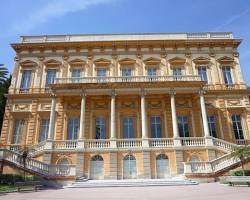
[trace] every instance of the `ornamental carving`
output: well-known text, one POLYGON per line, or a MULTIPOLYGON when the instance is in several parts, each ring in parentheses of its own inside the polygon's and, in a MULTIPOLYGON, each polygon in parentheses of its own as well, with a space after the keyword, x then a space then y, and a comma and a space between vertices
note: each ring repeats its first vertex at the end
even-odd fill
POLYGON ((30 111, 30 104, 15 104, 14 107, 13 111, 30 111))
POLYGON ((80 110, 80 106, 81 108, 80 104, 74 103, 72 104, 68 104, 67 108, 69 109, 67 110, 80 110))
POLYGON ((51 109, 51 104, 47 103, 41 103, 40 106, 40 110, 42 111, 46 111, 51 109))
POLYGON ((148 104, 148 108, 156 109, 157 108, 161 108, 162 106, 162 102, 160 101, 149 101, 148 104))
POLYGON ((207 107, 216 107, 216 104, 214 100, 209 100, 209 99, 205 101, 206 108, 207 107))
POLYGON ((108 106, 107 102, 94 102, 92 107, 94 108, 92 109, 104 109, 108 108, 108 106))
POLYGON ((178 99, 176 102, 176 106, 179 107, 191 107, 189 100, 182 99, 178 99))
POLYGON ((133 101, 125 101, 127 102, 122 102, 121 104, 121 108, 124 109, 131 108, 135 108, 136 106, 135 107, 135 102, 133 101))
POLYGON ((242 101, 239 99, 230 99, 225 102, 227 102, 227 106, 230 107, 238 106, 242 106, 242 101))

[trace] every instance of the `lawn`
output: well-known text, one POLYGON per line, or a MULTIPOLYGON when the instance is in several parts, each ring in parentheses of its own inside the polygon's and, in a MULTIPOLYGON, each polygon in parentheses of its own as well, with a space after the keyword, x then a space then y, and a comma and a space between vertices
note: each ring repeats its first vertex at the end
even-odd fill
POLYGON ((16 187, 14 185, 0 184, 0 193, 6 192, 10 192, 17 191, 16 187))

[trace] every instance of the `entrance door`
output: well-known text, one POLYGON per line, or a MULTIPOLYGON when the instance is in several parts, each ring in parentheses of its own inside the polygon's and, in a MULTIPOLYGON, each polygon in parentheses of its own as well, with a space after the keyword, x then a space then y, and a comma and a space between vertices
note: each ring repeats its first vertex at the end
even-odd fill
POLYGON ((169 161, 166 155, 162 154, 161 154, 156 157, 156 168, 157 178, 160 179, 168 178, 170 175, 169 165, 169 161))
POLYGON ((98 180, 100 179, 104 179, 104 162, 102 157, 98 155, 97 155, 93 157, 92 158, 90 162, 90 179, 94 179, 98 180))
POLYGON ((123 162, 123 179, 136 179, 137 177, 136 160, 134 156, 132 155, 128 155, 124 157, 123 162))

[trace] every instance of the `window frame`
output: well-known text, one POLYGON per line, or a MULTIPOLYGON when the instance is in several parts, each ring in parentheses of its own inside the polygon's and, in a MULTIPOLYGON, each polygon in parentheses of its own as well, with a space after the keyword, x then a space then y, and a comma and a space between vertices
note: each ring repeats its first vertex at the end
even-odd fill
POLYGON ((150 117, 150 126, 151 134, 151 138, 162 138, 162 129, 161 116, 159 115, 153 115, 151 116, 150 117), (157 131, 156 132, 155 134, 153 130, 157 131), (159 128, 159 132, 158 134, 158 130, 159 128), (154 119, 154 121, 151 120, 154 119), (159 119, 159 121, 156 120, 159 119))
POLYGON ((234 114, 231 116, 232 124, 232 128, 234 135, 235 139, 238 140, 243 140, 245 139, 243 127, 241 116, 240 114, 234 114), (235 126, 236 124, 236 129, 234 128, 235 126))
POLYGON ((190 137, 189 126, 189 119, 187 115, 180 115, 177 117, 178 125, 178 129, 180 137, 190 137), (183 119, 187 118, 186 119, 186 120, 183 119), (187 128, 187 130, 184 129, 187 128))

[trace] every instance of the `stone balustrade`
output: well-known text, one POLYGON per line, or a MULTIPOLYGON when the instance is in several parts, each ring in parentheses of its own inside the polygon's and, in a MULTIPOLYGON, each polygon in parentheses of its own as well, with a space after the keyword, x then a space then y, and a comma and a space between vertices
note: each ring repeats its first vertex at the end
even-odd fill
POLYGON ((205 138, 193 137, 187 137, 183 138, 179 138, 181 139, 182 146, 188 146, 186 147, 193 146, 205 146, 205 138))
POLYGON ((67 140, 65 141, 54 141, 53 144, 54 149, 75 149, 77 148, 77 144, 78 144, 77 140, 67 140))
POLYGON ((86 148, 89 149, 98 149, 109 148, 110 146, 110 140, 102 139, 88 139, 90 140, 86 140, 85 145, 86 148))
POLYGON ((150 147, 156 148, 161 147, 173 147, 174 145, 173 139, 171 138, 153 138, 148 140, 150 141, 149 145, 150 143, 150 147))
POLYGON ((118 139, 117 142, 117 148, 135 148, 142 147, 142 140, 140 139, 118 139))
POLYGON ((237 145, 232 143, 216 138, 212 138, 214 146, 215 146, 225 151, 230 152, 232 151, 233 147, 234 147, 237 145))

